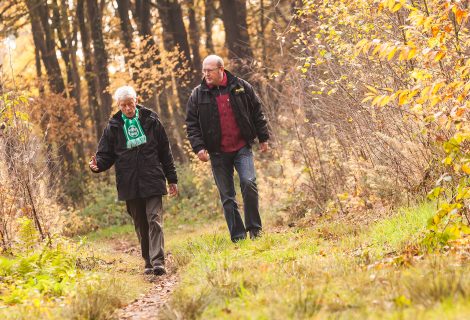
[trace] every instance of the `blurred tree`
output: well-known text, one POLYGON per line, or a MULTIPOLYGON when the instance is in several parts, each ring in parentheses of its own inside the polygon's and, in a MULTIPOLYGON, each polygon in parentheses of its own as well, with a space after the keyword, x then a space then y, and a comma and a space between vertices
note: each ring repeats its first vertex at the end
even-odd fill
POLYGON ((89 33, 85 12, 85 0, 77 0, 77 15, 83 54, 84 64, 84 73, 87 84, 88 104, 89 105, 92 123, 94 127, 94 137, 98 140, 102 133, 100 125, 101 121, 100 108, 98 98, 98 83, 96 75, 93 69, 94 67, 93 57, 91 49, 89 33))
POLYGON ((181 6, 179 2, 174 0, 156 0, 159 16, 162 26, 162 33, 165 50, 172 51, 175 46, 179 46, 180 51, 184 52, 184 58, 189 62, 191 62, 190 50, 186 30, 183 19, 181 6))
MULTIPOLYGON (((120 20, 121 34, 121 38, 123 42, 124 46, 130 54, 132 52, 133 32, 134 31, 129 16, 130 4, 129 0, 121 0, 117 1, 118 11, 120 20)), ((127 60, 127 55, 126 58, 127 60)))
POLYGON ((49 9, 46 1, 40 0, 26 0, 26 4, 29 12, 32 33, 35 46, 39 49, 42 60, 46 70, 50 88, 53 92, 61 94, 65 93, 65 86, 60 67, 56 54, 56 49, 54 32, 50 23, 49 9))
POLYGON ((250 39, 248 31, 247 18, 247 9, 245 0, 221 0, 222 16, 225 29, 226 39, 227 46, 229 50, 229 58, 235 63, 233 64, 237 72, 244 74, 249 71, 244 67, 255 58, 250 44, 250 39))
POLYGON ((111 113, 112 103, 112 97, 108 90, 109 84, 110 84, 108 70, 108 56, 103 37, 103 32, 101 12, 100 8, 98 6, 97 0, 86 0, 86 5, 88 16, 88 21, 91 31, 91 38, 93 43, 94 63, 94 68, 96 72, 98 80, 98 90, 101 106, 100 104, 99 112, 100 118, 95 120, 98 122, 99 133, 103 130, 111 113))
POLYGON ((200 35, 198 21, 197 23, 196 10, 198 0, 186 0, 186 4, 188 9, 189 29, 189 39, 191 48, 192 58, 192 65, 195 70, 199 71, 201 68, 201 59, 199 51, 200 35))
POLYGON ((204 17, 204 22, 206 38, 206 49, 209 53, 213 53, 214 51, 213 43, 212 38, 212 26, 215 15, 215 11, 214 2, 213 0, 205 0, 204 2, 205 6, 204 17))

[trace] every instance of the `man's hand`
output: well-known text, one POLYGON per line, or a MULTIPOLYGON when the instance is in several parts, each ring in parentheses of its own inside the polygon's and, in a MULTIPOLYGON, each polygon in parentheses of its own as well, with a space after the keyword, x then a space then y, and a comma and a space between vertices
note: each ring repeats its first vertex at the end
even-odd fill
POLYGON ((178 189, 177 184, 169 184, 169 195, 172 197, 174 197, 178 195, 178 189))
POLYGON ((207 162, 209 159, 209 155, 207 151, 208 150, 203 149, 199 151, 197 155, 200 161, 207 162))
POLYGON ((266 142, 260 143, 260 151, 263 153, 268 151, 269 147, 267 140, 266 142))
POLYGON ((89 166, 92 171, 97 172, 99 171, 99 169, 97 165, 96 157, 93 155, 91 158, 90 162, 89 160, 89 166))

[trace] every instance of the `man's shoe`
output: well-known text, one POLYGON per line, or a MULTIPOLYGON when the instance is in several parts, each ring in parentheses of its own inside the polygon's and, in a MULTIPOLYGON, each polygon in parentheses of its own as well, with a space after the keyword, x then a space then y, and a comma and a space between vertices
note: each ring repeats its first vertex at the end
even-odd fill
POLYGON ((233 238, 230 240, 234 243, 236 243, 246 239, 245 237, 239 237, 237 238, 233 238))
POLYGON ((146 267, 144 270, 144 275, 152 275, 154 273, 153 268, 146 267))
POLYGON ((254 229, 249 231, 251 241, 252 240, 254 240, 261 237, 262 236, 262 232, 261 229, 254 229))
POLYGON ((157 266, 153 268, 153 274, 157 276, 160 276, 166 274, 166 271, 164 267, 162 266, 157 266))

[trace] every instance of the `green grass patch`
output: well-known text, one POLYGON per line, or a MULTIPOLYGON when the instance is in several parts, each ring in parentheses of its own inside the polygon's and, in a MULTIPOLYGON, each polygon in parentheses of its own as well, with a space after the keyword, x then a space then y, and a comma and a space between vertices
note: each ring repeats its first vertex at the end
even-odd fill
POLYGON ((105 239, 111 239, 117 237, 123 236, 127 236, 135 232, 134 226, 130 224, 126 224, 124 225, 110 226, 110 227, 99 229, 86 235, 86 239, 90 241, 97 241, 105 239))
POLYGON ((417 206, 398 210, 397 214, 387 219, 380 221, 371 227, 371 231, 366 235, 374 250, 378 254, 382 254, 390 252, 400 252, 407 244, 418 244, 419 240, 423 238, 423 234, 426 229, 428 219, 434 215, 435 211, 435 204, 431 203, 424 203, 417 206))
POLYGON ((385 318, 396 319, 407 318, 428 319, 430 314, 427 310, 433 310, 442 317, 463 317, 467 314, 470 295, 470 266, 453 256, 427 255, 418 260, 409 260, 408 267, 381 260, 393 251, 396 255, 419 240, 427 220, 433 213, 433 204, 423 204, 414 208, 399 210, 397 214, 377 222, 369 227, 341 226, 339 222, 326 222, 312 229, 289 229, 279 233, 267 233, 260 239, 254 241, 246 240, 233 244, 224 229, 190 235, 187 239, 172 243, 172 251, 181 274, 181 282, 172 297, 169 307, 162 317, 169 319, 298 319, 324 318, 347 319, 385 318), (365 259, 362 249, 375 252, 365 259))
MULTIPOLYGON (((136 258, 117 253, 110 249, 106 250, 105 242, 100 241, 100 251, 94 250, 93 244, 85 241, 75 241, 57 236, 44 241, 40 240, 31 220, 23 220, 20 242, 14 246, 8 256, 0 256, 0 319, 108 319, 116 308, 120 307, 136 298, 140 292, 148 287, 140 275, 140 271, 136 258)), ((105 235, 101 235, 95 239, 104 239, 105 235)))

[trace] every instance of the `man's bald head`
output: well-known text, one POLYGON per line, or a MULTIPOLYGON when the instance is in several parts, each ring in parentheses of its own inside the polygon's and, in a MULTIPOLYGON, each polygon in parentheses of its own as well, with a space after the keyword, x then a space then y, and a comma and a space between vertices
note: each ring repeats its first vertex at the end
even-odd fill
POLYGON ((224 62, 222 58, 220 56, 216 55, 210 55, 206 57, 203 62, 203 66, 206 62, 209 63, 214 63, 218 66, 216 67, 224 67, 224 62))

